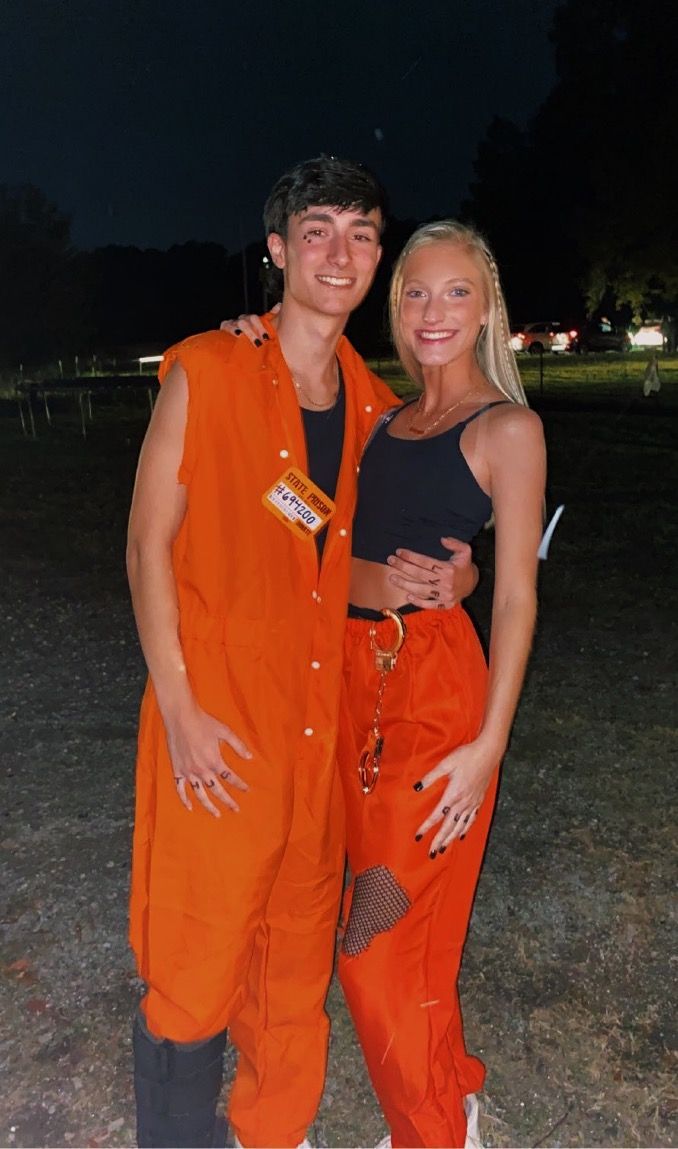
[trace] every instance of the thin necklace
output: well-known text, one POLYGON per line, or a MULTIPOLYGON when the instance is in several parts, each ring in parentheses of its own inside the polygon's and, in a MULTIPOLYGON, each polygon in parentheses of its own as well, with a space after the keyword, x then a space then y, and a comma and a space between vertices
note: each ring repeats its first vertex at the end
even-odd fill
MULTIPOLYGON (((418 435, 423 435, 434 429, 444 418, 475 394, 477 387, 474 387, 465 393, 461 398, 446 409, 436 418, 431 422, 422 427, 415 426, 413 421, 409 423, 407 428, 409 432, 418 435)), ((420 412, 422 401, 424 397, 422 393, 415 407, 413 419, 416 419, 420 412)))
POLYGON ((335 358, 335 374, 336 386, 334 394, 330 400, 319 403, 314 400, 306 391, 297 380, 294 374, 291 372, 293 382, 296 389, 300 396, 307 400, 314 408, 327 410, 336 404, 340 387, 338 361, 335 358))

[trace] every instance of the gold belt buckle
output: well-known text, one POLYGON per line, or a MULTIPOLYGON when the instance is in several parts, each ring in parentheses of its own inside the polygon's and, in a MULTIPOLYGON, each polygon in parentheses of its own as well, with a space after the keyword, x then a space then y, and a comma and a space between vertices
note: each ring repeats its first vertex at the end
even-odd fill
POLYGON ((399 612, 390 608, 382 608, 381 614, 395 622, 396 632, 394 642, 388 648, 377 645, 375 623, 370 628, 370 644, 375 656, 375 664, 380 676, 373 721, 365 746, 360 755, 358 766, 358 775, 363 793, 367 795, 372 792, 379 776, 380 762, 384 744, 384 739, 380 728, 381 712, 387 674, 395 668, 398 654, 404 642, 407 631, 405 623, 399 612))

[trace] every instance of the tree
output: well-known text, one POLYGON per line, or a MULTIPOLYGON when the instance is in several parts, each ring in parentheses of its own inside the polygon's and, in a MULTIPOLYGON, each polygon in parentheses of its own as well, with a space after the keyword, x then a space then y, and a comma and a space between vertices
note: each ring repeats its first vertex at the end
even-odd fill
POLYGON ((663 0, 647 0, 641 7, 632 0, 568 0, 556 10, 552 33, 558 81, 524 134, 507 121, 494 120, 479 147, 475 163, 476 179, 464 212, 485 230, 496 248, 511 301, 520 300, 524 315, 570 314, 578 293, 589 314, 612 297, 616 305, 628 304, 637 312, 678 307, 678 228, 675 211, 678 184, 673 157, 678 141, 678 110, 673 57, 678 30, 677 9, 663 0))
POLYGON ((21 362, 28 366, 42 363, 66 350, 76 340, 82 340, 86 326, 84 303, 75 271, 74 252, 71 244, 69 219, 33 185, 14 186, 0 185, 0 364, 16 369, 21 362))
POLYGON ((678 140, 678 100, 676 94, 674 57, 678 26, 675 7, 662 0, 648 0, 641 6, 633 0, 570 0, 556 12, 553 33, 559 82, 535 121, 534 142, 537 148, 554 139, 568 140, 568 163, 559 163, 560 194, 567 198, 577 230, 577 242, 587 262, 583 280, 589 310, 594 310, 611 287, 620 303, 628 303, 641 312, 653 296, 678 297, 678 232, 675 213, 678 184, 673 156, 678 140))

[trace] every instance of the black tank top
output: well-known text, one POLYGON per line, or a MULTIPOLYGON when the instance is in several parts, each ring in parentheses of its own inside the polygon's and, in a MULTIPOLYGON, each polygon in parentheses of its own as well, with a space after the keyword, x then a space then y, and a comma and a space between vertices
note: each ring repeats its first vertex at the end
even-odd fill
MULTIPOLYGON (((336 491, 343 447, 345 414, 345 393, 343 379, 340 371, 337 399, 333 407, 328 410, 316 411, 301 407, 306 440, 308 461, 308 475, 333 501, 336 491)), ((323 527, 316 537, 316 541, 319 557, 322 557, 328 527, 323 527)))
POLYGON ((399 439, 388 434, 388 425, 400 408, 388 413, 366 448, 360 467, 357 513, 354 521, 352 553, 354 557, 382 563, 399 547, 405 547, 438 559, 448 559, 451 554, 442 547, 441 537, 452 536, 469 543, 491 515, 491 500, 478 484, 461 451, 460 438, 466 426, 486 411, 510 400, 499 400, 486 405, 447 431, 426 439, 399 439))

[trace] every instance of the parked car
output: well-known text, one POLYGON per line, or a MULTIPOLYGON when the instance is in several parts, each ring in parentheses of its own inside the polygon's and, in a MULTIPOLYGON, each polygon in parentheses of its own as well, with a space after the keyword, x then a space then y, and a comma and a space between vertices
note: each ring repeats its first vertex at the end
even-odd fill
POLYGON ((634 348, 653 349, 659 349, 663 348, 666 342, 666 337, 663 330, 663 322, 660 320, 647 320, 637 331, 631 335, 631 343, 634 348))
POLYGON ((560 330, 561 324, 556 321, 548 322, 543 321, 524 324, 517 327, 511 332, 510 345, 515 352, 527 352, 531 354, 538 354, 551 350, 556 333, 560 330))
POLYGON ((610 351, 621 353, 628 351, 631 346, 631 338, 625 327, 614 325, 606 316, 596 320, 589 320, 558 332, 554 335, 552 350, 557 353, 569 352, 580 353, 610 351))

